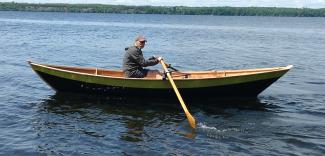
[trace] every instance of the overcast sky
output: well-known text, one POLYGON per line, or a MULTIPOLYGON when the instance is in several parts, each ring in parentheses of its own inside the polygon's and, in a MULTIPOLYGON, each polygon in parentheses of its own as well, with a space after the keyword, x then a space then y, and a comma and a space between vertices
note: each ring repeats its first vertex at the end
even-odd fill
POLYGON ((311 8, 325 8, 325 0, 0 0, 0 2, 13 2, 11 1, 17 2, 40 3, 93 3, 102 4, 125 5, 142 5, 165 6, 217 6, 221 6, 244 7, 254 6, 263 7, 289 7, 300 8, 304 7, 311 8))

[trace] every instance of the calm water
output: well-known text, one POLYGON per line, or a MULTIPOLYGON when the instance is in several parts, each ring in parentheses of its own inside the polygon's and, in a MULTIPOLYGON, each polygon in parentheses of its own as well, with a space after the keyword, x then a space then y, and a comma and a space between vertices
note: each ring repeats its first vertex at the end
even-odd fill
MULTIPOLYGON (((325 18, 252 17, 187 16, 153 15, 89 14, 65 13, 0 12, 0 87, 0 155, 145 155, 295 155, 320 155, 325 152, 325 64, 325 18), (121 68, 124 47, 132 44, 134 38, 137 33, 145 34, 149 41, 144 51, 145 56, 159 55, 179 69, 186 70, 231 69, 253 68, 294 65, 293 69, 259 96, 257 100, 246 100, 200 101, 188 103, 191 112, 200 123, 195 131, 190 129, 178 101, 173 101, 138 99, 127 99, 70 94, 55 93, 31 70, 26 61, 31 60, 43 63, 78 66, 85 66, 107 68, 121 68)), ((159 65, 153 69, 162 69, 159 65)))

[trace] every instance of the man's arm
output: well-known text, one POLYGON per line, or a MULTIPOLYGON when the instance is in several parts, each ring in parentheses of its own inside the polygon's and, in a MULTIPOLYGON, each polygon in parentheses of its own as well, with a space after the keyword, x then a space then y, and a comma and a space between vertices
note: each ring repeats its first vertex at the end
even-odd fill
POLYGON ((136 61, 137 62, 143 67, 151 66, 155 65, 159 63, 159 60, 155 58, 151 58, 146 60, 143 56, 142 52, 140 50, 136 50, 132 52, 132 55, 133 57, 136 61))

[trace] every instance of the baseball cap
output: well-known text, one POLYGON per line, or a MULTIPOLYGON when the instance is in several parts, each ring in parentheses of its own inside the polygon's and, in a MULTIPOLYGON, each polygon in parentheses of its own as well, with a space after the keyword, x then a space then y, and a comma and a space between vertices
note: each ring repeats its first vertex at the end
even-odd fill
POLYGON ((135 40, 136 41, 142 41, 147 42, 146 38, 142 35, 138 35, 135 40))

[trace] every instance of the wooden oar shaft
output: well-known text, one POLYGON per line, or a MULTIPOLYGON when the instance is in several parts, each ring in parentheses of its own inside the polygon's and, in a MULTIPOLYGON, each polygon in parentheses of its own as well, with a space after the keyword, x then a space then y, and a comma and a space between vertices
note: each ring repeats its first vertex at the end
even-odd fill
POLYGON ((166 65, 162 59, 161 61, 160 61, 163 67, 163 68, 167 75, 168 79, 172 86, 177 96, 186 115, 191 127, 194 128, 196 128, 196 123, 194 118, 189 112, 181 95, 178 90, 178 88, 177 88, 175 83, 169 71, 168 70, 166 65))
POLYGON ((167 73, 167 76, 170 81, 171 84, 173 88, 174 89, 177 96, 185 112, 188 112, 188 110, 182 97, 179 92, 177 87, 176 87, 175 83, 172 78, 170 73, 167 73))

